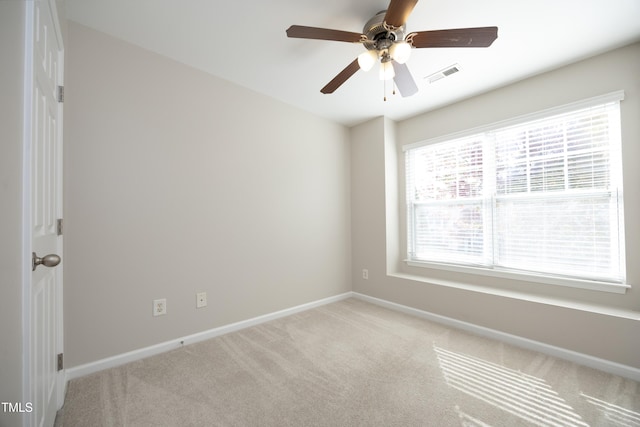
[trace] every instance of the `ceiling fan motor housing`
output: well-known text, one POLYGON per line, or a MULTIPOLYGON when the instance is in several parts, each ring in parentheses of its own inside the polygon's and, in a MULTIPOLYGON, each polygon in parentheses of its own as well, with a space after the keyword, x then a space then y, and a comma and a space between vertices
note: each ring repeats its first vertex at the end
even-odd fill
POLYGON ((377 51, 388 49, 394 42, 404 40, 406 25, 403 24, 401 27, 393 28, 389 29, 385 28, 384 21, 386 13, 386 9, 379 12, 364 25, 363 34, 367 37, 367 41, 362 44, 369 50, 379 50, 377 51))

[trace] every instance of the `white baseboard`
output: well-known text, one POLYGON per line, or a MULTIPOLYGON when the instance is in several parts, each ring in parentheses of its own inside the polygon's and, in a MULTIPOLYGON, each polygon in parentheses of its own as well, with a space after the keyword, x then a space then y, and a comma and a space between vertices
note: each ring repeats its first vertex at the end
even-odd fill
POLYGON ((592 368, 631 379, 635 381, 640 381, 640 369, 558 347, 473 324, 395 303, 358 293, 352 292, 353 297, 370 303, 425 319, 458 329, 464 330, 477 335, 493 339, 519 347, 535 351, 592 368))
POLYGON ((65 377, 67 382, 73 379, 118 366, 145 358, 172 350, 187 344, 192 344, 253 326, 321 306, 349 298, 353 296, 353 292, 348 292, 342 294, 308 303, 246 320, 222 326, 198 333, 178 338, 154 345, 74 367, 67 369, 65 377))
POLYGON ((342 294, 249 319, 161 343, 82 365, 67 369, 65 377, 67 382, 71 380, 103 370, 152 356, 178 348, 186 344, 192 344, 290 315, 352 297, 390 309, 412 315, 489 338, 566 360, 606 372, 625 377, 640 382, 640 369, 602 359, 506 333, 410 307, 354 292, 348 292, 342 294))

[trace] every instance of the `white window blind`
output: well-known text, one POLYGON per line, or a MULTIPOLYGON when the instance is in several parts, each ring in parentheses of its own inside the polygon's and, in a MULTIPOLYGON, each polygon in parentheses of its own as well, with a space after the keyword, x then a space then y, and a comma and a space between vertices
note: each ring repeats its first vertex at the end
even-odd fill
POLYGON ((625 282, 619 100, 487 130, 463 137, 431 144, 412 145, 405 149, 408 227, 408 260, 471 266, 490 269, 617 283, 625 282))

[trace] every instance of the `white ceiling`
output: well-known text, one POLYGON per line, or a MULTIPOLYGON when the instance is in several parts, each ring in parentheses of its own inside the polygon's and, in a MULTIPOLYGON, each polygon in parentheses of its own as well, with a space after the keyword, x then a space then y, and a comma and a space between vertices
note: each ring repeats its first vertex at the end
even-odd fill
POLYGON ((400 120, 593 55, 640 40, 640 0, 456 0, 448 1, 420 0, 407 22, 407 31, 488 26, 498 26, 498 38, 490 48, 461 49, 414 49, 408 64, 420 89, 413 97, 390 96, 383 102, 384 87, 375 70, 366 73, 360 70, 333 94, 323 95, 319 90, 365 49, 360 44, 286 38, 285 30, 292 24, 330 28, 361 33, 365 22, 378 12, 387 8, 388 0, 256 0, 234 1, 210 0, 64 0, 68 19, 101 31, 313 113, 349 126, 381 115, 400 120), (432 84, 426 83, 425 76, 457 63, 462 71, 432 84))

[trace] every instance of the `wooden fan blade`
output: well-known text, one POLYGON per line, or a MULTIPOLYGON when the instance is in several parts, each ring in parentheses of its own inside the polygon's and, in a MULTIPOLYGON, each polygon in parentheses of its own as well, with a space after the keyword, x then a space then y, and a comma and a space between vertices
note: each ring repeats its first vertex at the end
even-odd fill
POLYGON ((333 93, 337 89, 356 72, 360 69, 357 58, 351 63, 335 77, 324 87, 321 90, 322 93, 327 94, 333 93))
POLYGON ((403 97, 407 97, 412 95, 418 92, 418 88, 413 77, 412 76, 410 71, 406 64, 400 64, 393 60, 393 65, 395 73, 394 81, 400 93, 403 97))
POLYGON ((405 24, 410 14, 417 3, 418 0, 391 0, 385 16, 384 21, 389 25, 395 27, 400 27, 405 24))
POLYGON ((361 41, 362 35, 358 33, 322 28, 294 25, 293 25, 286 30, 287 36, 291 38, 299 38, 336 41, 351 42, 356 43, 361 41))
POLYGON ((412 39, 412 45, 417 48, 462 47, 489 47, 497 37, 498 27, 479 27, 477 28, 468 28, 428 31, 416 32, 412 39))

